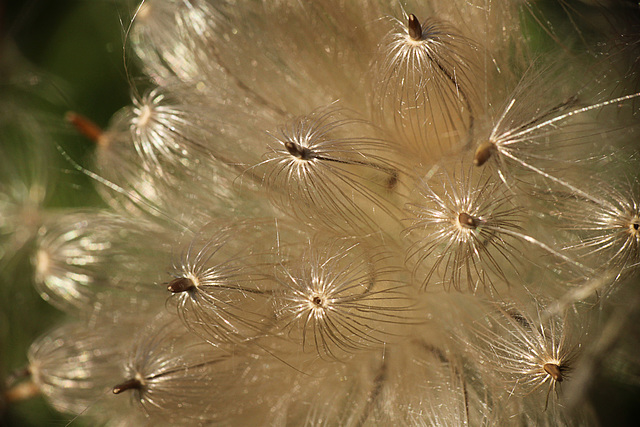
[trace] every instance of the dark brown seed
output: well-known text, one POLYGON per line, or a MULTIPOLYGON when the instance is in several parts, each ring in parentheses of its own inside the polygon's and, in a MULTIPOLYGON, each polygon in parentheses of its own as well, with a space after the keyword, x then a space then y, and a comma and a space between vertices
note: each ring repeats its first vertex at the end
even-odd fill
POLYGON ((288 152, 293 156, 303 160, 308 160, 312 158, 312 154, 311 150, 296 143, 292 141, 285 141, 284 145, 288 152))
POLYGON ((473 162, 475 166, 481 166, 487 162, 492 155, 495 149, 495 145, 488 141, 481 144, 476 150, 473 162))
POLYGON ((543 366, 544 371, 551 376, 554 380, 558 382, 562 382, 563 381, 563 377, 560 366, 556 364, 550 363, 548 363, 543 366))
POLYGON ((134 378, 135 379, 130 379, 122 383, 115 386, 112 390, 114 394, 119 394, 125 391, 135 389, 139 390, 142 386, 142 384, 139 380, 134 378))
POLYGON ((418 19, 414 14, 410 14, 408 20, 408 29, 410 38, 415 41, 419 41, 422 40, 422 28, 420 23, 418 19))
POLYGON ((322 299, 320 297, 316 296, 312 299, 313 304, 320 307, 321 305, 322 307, 322 299))
POLYGON ((190 279, 185 277, 181 277, 175 279, 171 281, 167 287, 168 290, 173 293, 178 293, 187 291, 191 289, 195 288, 195 283, 190 279))
POLYGON ((458 219, 459 222, 462 227, 474 229, 478 226, 478 221, 472 216, 464 212, 463 212, 459 214, 458 219))

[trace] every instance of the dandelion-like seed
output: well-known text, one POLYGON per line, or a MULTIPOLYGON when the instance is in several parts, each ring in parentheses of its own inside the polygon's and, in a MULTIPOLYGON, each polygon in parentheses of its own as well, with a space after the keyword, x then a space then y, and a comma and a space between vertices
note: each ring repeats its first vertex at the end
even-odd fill
POLYGON ((571 198, 567 202, 563 211, 562 218, 566 223, 565 227, 576 232, 574 243, 569 243, 566 249, 574 252, 583 257, 591 259, 594 264, 605 270, 611 269, 626 273, 631 273, 638 268, 640 261, 640 205, 636 190, 630 186, 622 190, 618 190, 609 186, 605 186, 595 191, 587 200, 580 196, 571 198))
POLYGON ((97 187, 103 198, 116 212, 127 214, 143 212, 156 217, 166 217, 164 210, 169 204, 167 198, 179 193, 169 186, 153 172, 142 166, 130 142, 132 137, 130 112, 127 107, 113 118, 111 125, 108 130, 104 130, 87 118, 74 112, 68 112, 66 116, 67 121, 81 134, 96 144, 94 158, 96 173, 76 164, 76 168, 87 174, 99 183, 97 187))
POLYGON ((238 195, 233 191, 232 181, 238 172, 231 162, 217 159, 204 142, 211 138, 211 128, 202 125, 202 118, 196 108, 182 103, 170 102, 169 96, 157 87, 143 97, 133 96, 133 106, 123 108, 112 119, 107 129, 103 130, 88 119, 76 113, 67 113, 67 120, 81 133, 96 143, 94 158, 95 173, 79 166, 76 167, 90 175, 99 184, 97 188, 107 202, 117 211, 126 216, 134 212, 142 212, 147 216, 165 221, 169 227, 180 229, 196 229, 210 222, 212 211, 224 212, 241 207, 248 208, 256 203, 238 195), (184 186, 180 184, 185 181, 198 182, 198 186, 184 186))
POLYGON ((131 343, 131 331, 136 325, 129 320, 121 319, 120 326, 127 326, 122 329, 114 328, 113 322, 102 317, 103 322, 92 328, 78 322, 61 325, 38 338, 30 347, 28 357, 29 361, 28 370, 32 380, 38 387, 41 393, 57 408, 62 411, 78 414, 87 410, 93 407, 109 387, 109 383, 119 374, 118 363, 123 353, 131 343))
MULTIPOLYGON (((506 158, 518 162, 517 154, 525 152, 541 140, 546 142, 548 135, 549 129, 555 129, 554 122, 570 119, 573 115, 589 110, 570 110, 575 103, 577 98, 571 98, 552 107, 547 110, 537 108, 534 117, 523 116, 522 118, 518 117, 518 113, 522 113, 521 106, 516 104, 520 96, 513 96, 495 125, 492 129, 487 141, 480 143, 475 152, 473 163, 477 166, 482 166, 496 154, 502 155, 506 158)), ((524 88, 519 88, 517 95, 524 91, 524 88)), ((599 105, 592 109, 603 107, 599 105)), ((528 169, 531 167, 523 166, 528 169)))
POLYGON ((577 350, 576 337, 571 334, 571 328, 567 315, 545 318, 538 310, 534 316, 520 310, 499 308, 496 313, 489 317, 487 323, 477 322, 473 331, 482 344, 473 347, 480 357, 489 376, 493 370, 501 373, 510 393, 514 395, 527 395, 547 384, 548 388, 545 399, 544 407, 547 407, 551 392, 556 393, 558 385, 566 380, 574 366, 577 350))
MULTIPOLYGON (((135 310, 143 312, 153 301, 158 302, 159 293, 152 291, 151 285, 159 276, 153 267, 152 260, 170 257, 160 242, 172 235, 151 224, 141 220, 133 222, 125 217, 94 211, 85 212, 48 218, 38 233, 37 250, 32 260, 35 270, 35 284, 42 297, 60 309, 73 313, 81 312, 88 313, 100 309, 102 303, 117 304, 117 300, 134 300, 139 303, 135 310), (141 245, 144 240, 158 242, 154 250, 141 245), (112 271, 115 264, 119 267, 117 272, 112 271), (145 289, 145 293, 140 293, 140 289, 145 289)), ((120 307, 126 311, 127 304, 120 307)))
POLYGON ((468 172, 463 169, 452 176, 445 172, 427 182, 421 182, 419 189, 422 202, 409 204, 406 208, 411 215, 411 224, 405 232, 412 241, 407 251, 407 259, 413 263, 413 274, 425 289, 434 278, 447 289, 461 290, 465 288, 474 293, 481 288, 491 292, 500 290, 497 285, 509 285, 528 259, 524 251, 524 245, 550 256, 578 275, 591 274, 592 269, 557 249, 524 232, 522 224, 525 219, 523 206, 518 205, 518 199, 503 182, 482 173, 478 176, 472 170, 468 172))
POLYGON ((309 115, 295 119, 280 130, 265 160, 256 167, 264 173, 264 182, 271 194, 275 203, 285 212, 293 215, 304 222, 315 225, 319 223, 348 230, 371 230, 375 221, 389 221, 396 217, 397 210, 390 200, 393 191, 397 191, 399 177, 398 166, 394 161, 395 155, 390 145, 386 141, 367 135, 376 135, 376 128, 367 122, 346 117, 343 112, 330 108, 317 111, 309 115))
POLYGON ((476 86, 479 81, 475 60, 475 46, 448 23, 432 17, 421 23, 415 15, 411 14, 402 21, 393 19, 396 29, 392 30, 381 44, 374 82, 373 108, 380 113, 379 120, 399 133, 399 142, 428 162, 461 149, 467 142, 467 137, 474 125, 474 106, 476 102, 476 86))
POLYGON ((402 275, 401 270, 387 269, 375 263, 384 263, 384 255, 369 253, 360 246, 342 247, 325 247, 308 250, 299 259, 282 268, 280 304, 279 314, 290 337, 301 340, 303 349, 313 348, 320 356, 338 358, 353 351, 382 346, 396 334, 400 325, 411 324, 411 304, 405 287, 395 278, 402 275))
POLYGON ((425 288, 434 278, 446 288, 460 290, 466 288, 473 292, 484 287, 494 287, 496 279, 508 281, 505 269, 515 267, 510 255, 518 249, 514 246, 515 236, 521 231, 522 210, 514 204, 512 195, 501 184, 486 176, 475 177, 473 173, 463 172, 459 175, 441 174, 420 185, 421 202, 409 205, 407 209, 412 217, 407 233, 413 242, 408 251, 408 257, 414 264, 414 274, 425 288))
POLYGON ((130 121, 133 148, 144 163, 144 167, 160 175, 166 173, 169 166, 173 168, 184 168, 184 164, 189 161, 195 153, 202 152, 203 148, 199 146, 196 129, 192 124, 192 119, 187 118, 188 112, 184 111, 179 105, 172 105, 167 99, 167 97, 158 87, 141 97, 134 97, 130 121))
POLYGON ((242 371, 250 359, 244 355, 233 358, 231 354, 204 341, 192 334, 186 333, 181 326, 161 315, 156 317, 157 323, 139 331, 137 339, 128 352, 121 356, 117 362, 122 380, 112 385, 110 403, 113 404, 129 395, 129 406, 128 410, 131 422, 141 412, 148 420, 176 425, 186 425, 192 423, 204 423, 221 422, 234 413, 253 407, 259 407, 260 403, 236 406, 238 402, 233 403, 233 398, 228 392, 237 388, 248 387, 252 381, 259 381, 251 376, 243 379, 242 371), (210 388, 211 382, 217 385, 215 391, 210 388))
POLYGON ((267 331, 269 323, 274 320, 270 300, 275 285, 269 274, 270 267, 267 253, 262 251, 257 243, 269 245, 270 237, 275 243, 275 237, 269 228, 274 224, 244 224, 226 225, 222 222, 216 222, 199 232, 187 246, 178 263, 174 266, 173 279, 167 284, 167 290, 172 293, 177 307, 178 314, 188 328, 212 343, 229 342, 241 343, 267 331), (252 240, 262 234, 263 240, 252 240))
POLYGON ((620 130, 599 123, 589 115, 603 114, 607 109, 613 110, 629 103, 640 95, 636 93, 585 105, 581 105, 579 93, 561 99, 553 90, 562 93, 560 82, 549 84, 544 80, 545 72, 550 74, 550 70, 538 70, 533 66, 519 83, 509 99, 486 139, 480 141, 475 152, 473 162, 475 166, 483 166, 491 159, 495 159, 500 177, 506 184, 512 181, 507 169, 510 165, 521 170, 538 175, 554 185, 559 185, 565 189, 582 196, 586 193, 575 185, 548 171, 549 166, 566 168, 561 159, 579 160, 591 142, 600 140, 595 135, 610 135, 617 138, 620 130), (539 100, 537 104, 529 102, 531 98, 539 100))

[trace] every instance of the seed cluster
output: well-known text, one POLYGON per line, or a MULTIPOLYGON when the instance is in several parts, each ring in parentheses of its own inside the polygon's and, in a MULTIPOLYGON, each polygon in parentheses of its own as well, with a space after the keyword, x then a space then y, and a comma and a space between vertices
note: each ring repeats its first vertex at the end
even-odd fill
MULTIPOLYGON (((30 348, 25 376, 54 408, 104 425, 591 425, 590 403, 572 384, 593 384, 599 371, 638 367, 637 346, 619 347, 627 363, 609 364, 607 358, 640 308, 638 289, 634 285, 640 266, 640 193, 637 173, 640 100, 636 70, 628 66, 639 43, 616 52, 625 33, 624 18, 612 5, 597 8, 613 25, 590 30, 562 1, 568 24, 561 33, 534 1, 509 2, 485 0, 424 1, 342 0, 145 0, 133 9, 126 32, 127 54, 139 62, 144 78, 134 80, 132 105, 117 113, 104 130, 79 113, 67 113, 67 122, 95 144, 90 160, 77 163, 61 149, 72 167, 91 177, 107 208, 53 212, 45 208, 40 185, 15 172, 0 193, 0 232, 30 248, 37 293, 71 319, 38 338, 30 348), (532 21, 548 43, 542 50, 528 33, 532 21)), ((4 400, 17 400, 18 379, 10 378, 4 400)), ((0 257, 12 249, 2 239, 0 257)))

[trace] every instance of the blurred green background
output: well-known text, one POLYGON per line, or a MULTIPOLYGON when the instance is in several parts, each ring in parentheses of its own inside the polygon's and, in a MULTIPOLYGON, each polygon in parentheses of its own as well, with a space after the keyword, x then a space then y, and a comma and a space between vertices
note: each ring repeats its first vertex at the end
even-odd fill
MULTIPOLYGON (((11 0, 0 2, 0 97, 18 81, 30 105, 37 109, 44 119, 45 130, 51 133, 53 142, 60 145, 70 156, 83 165, 93 144, 75 133, 64 121, 65 111, 74 110, 92 119, 101 126, 106 126, 111 115, 129 102, 129 90, 123 63, 123 28, 129 17, 128 3, 121 1, 86 0, 11 0)), ((32 341, 52 326, 62 316, 39 297, 32 284, 32 272, 29 259, 30 248, 26 246, 8 265, 3 265, 0 274, 0 378, 4 379, 8 373, 25 365, 27 349, 32 341)), ((89 179, 72 168, 52 146, 48 175, 53 181, 52 192, 46 200, 47 207, 55 209, 69 207, 101 205, 100 201, 89 179)), ((59 414, 48 406, 41 397, 10 405, 0 413, 0 426, 64 426, 73 418, 59 414)), ((3 140, 0 144, 14 144, 20 142, 3 140)), ((71 425, 84 425, 76 420, 71 425)))

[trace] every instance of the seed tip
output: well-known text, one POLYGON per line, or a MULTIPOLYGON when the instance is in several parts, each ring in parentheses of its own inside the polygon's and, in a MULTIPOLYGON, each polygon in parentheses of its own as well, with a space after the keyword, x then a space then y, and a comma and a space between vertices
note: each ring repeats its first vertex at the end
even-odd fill
POLYGON ((458 221, 461 226, 465 228, 475 229, 478 225, 478 223, 477 219, 467 213, 463 212, 461 212, 458 216, 458 221))
POLYGON ((544 371, 551 376, 554 380, 558 382, 562 382, 563 380, 562 370, 561 368, 558 364, 552 363, 546 363, 543 367, 544 371))
POLYGON ((301 146, 301 145, 293 141, 288 140, 284 142, 284 146, 291 155, 302 160, 307 160, 311 159, 311 151, 309 148, 301 146))
POLYGON ((180 277, 171 281, 168 285, 167 290, 173 293, 179 293, 187 291, 191 289, 195 288, 195 284, 190 278, 184 277, 180 277))
POLYGON ((142 386, 142 385, 141 381, 135 378, 133 378, 117 385, 113 387, 112 392, 116 395, 128 390, 137 389, 139 390, 142 386))
POLYGON ((478 146, 474 156, 473 163, 476 166, 481 166, 485 164, 489 160, 493 153, 495 146, 492 142, 486 141, 478 146))
POLYGON ((408 29, 410 38, 415 41, 418 41, 422 40, 422 27, 419 20, 414 14, 410 14, 408 18, 408 29))

